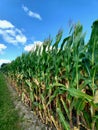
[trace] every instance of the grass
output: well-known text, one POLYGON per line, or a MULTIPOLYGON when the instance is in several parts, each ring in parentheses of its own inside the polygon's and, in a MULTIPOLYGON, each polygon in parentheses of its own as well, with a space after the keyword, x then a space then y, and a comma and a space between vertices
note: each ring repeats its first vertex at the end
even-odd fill
POLYGON ((20 125, 19 126, 20 119, 18 115, 18 112, 15 110, 13 102, 11 98, 10 92, 9 91, 7 87, 7 85, 4 78, 2 74, 0 72, 0 130, 21 130, 20 125))

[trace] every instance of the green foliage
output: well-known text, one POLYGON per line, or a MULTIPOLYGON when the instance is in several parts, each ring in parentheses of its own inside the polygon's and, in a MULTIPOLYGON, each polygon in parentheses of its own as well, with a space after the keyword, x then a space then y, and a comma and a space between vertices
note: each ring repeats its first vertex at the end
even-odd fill
POLYGON ((56 36, 55 40, 52 40, 50 37, 43 42, 42 46, 36 46, 36 49, 28 53, 24 53, 14 61, 8 65, 4 66, 1 70, 7 74, 8 76, 15 84, 22 93, 28 93, 28 96, 31 101, 32 106, 31 106, 34 111, 39 115, 43 122, 48 123, 54 123, 56 129, 73 129, 76 125, 78 129, 82 128, 96 130, 98 129, 97 120, 98 122, 98 108, 94 101, 96 97, 95 94, 98 87, 98 20, 93 23, 91 36, 89 42, 85 45, 85 33, 83 33, 83 28, 80 23, 76 24, 70 32, 69 36, 62 39, 63 33, 61 29, 56 36), (58 105, 58 100, 60 101, 59 104, 61 105, 58 105))

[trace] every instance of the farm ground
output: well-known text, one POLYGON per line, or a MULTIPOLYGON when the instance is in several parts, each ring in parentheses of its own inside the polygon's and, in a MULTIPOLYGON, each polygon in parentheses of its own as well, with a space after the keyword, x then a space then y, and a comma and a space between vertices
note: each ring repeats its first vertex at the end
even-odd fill
POLYGON ((42 123, 41 122, 39 118, 26 106, 22 103, 20 99, 17 95, 16 91, 11 86, 6 83, 4 78, 0 73, 0 130, 14 130, 12 129, 17 130, 52 130, 49 127, 42 123))

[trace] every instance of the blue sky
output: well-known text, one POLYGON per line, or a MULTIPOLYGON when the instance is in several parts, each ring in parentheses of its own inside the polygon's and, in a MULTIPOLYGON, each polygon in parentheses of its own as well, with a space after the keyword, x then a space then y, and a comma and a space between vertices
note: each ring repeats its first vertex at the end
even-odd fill
POLYGON ((90 36, 92 22, 97 19, 98 19, 98 0, 2 0, 2 2, 0 2, 0 65, 4 62, 9 62, 13 60, 24 52, 28 51, 32 48, 37 44, 42 44, 43 40, 49 36, 50 35, 54 38, 60 28, 64 29, 64 34, 65 38, 68 34, 69 30, 69 20, 73 23, 77 23, 79 20, 81 24, 82 24, 84 28, 84 32, 86 32, 86 39, 88 40, 90 36))

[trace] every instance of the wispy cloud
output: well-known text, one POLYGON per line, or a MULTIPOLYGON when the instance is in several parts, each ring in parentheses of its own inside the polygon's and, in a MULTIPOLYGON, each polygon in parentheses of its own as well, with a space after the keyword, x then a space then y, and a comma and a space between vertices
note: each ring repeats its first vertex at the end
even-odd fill
POLYGON ((19 43, 23 44, 26 43, 27 39, 25 35, 23 34, 21 30, 17 28, 10 22, 6 20, 0 20, 0 35, 1 35, 5 42, 10 43, 14 45, 17 45, 19 43))
POLYGON ((32 44, 26 45, 24 48, 24 50, 29 52, 30 51, 34 51, 36 48, 36 46, 40 46, 39 47, 44 43, 40 41, 34 41, 34 43, 32 44))
POLYGON ((27 15, 33 18, 35 18, 39 20, 42 20, 42 16, 41 18, 40 14, 34 12, 28 9, 26 6, 22 5, 22 9, 26 12, 27 15))
POLYGON ((0 44, 0 54, 4 53, 3 52, 3 50, 4 50, 8 47, 3 44, 0 44))
POLYGON ((11 61, 7 59, 0 59, 0 66, 4 63, 10 63, 11 61))

